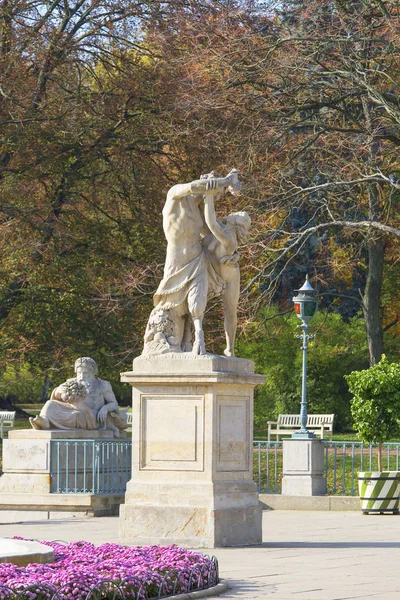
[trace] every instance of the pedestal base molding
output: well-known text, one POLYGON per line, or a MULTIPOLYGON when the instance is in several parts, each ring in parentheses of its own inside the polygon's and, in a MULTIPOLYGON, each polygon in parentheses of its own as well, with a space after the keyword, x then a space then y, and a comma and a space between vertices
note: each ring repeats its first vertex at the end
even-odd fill
POLYGON ((176 544, 183 547, 196 548, 208 548, 257 544, 262 543, 261 530, 261 510, 259 506, 242 509, 228 509, 212 510, 207 508, 152 506, 134 506, 125 504, 120 507, 120 536, 126 544, 144 545, 159 544, 163 545, 176 544))

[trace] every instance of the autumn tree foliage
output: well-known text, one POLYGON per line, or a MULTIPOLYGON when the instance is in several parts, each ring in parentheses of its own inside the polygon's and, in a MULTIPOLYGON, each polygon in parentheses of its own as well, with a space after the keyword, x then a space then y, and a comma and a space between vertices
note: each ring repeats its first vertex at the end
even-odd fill
POLYGON ((202 136, 185 135, 185 116, 173 107, 175 81, 165 85, 163 75, 170 56, 155 40, 157 27, 169 24, 174 14, 191 19, 214 13, 213 4, 177 2, 113 2, 85 0, 42 2, 1 1, 0 6, 0 194, 0 241, 2 248, 0 300, 0 365, 28 363, 46 371, 68 364, 76 354, 91 354, 106 366, 125 363, 140 351, 145 323, 150 312, 152 295, 159 279, 164 252, 160 213, 168 187, 187 178, 192 180, 215 165, 216 155, 202 136))
POLYGON ((0 294, 0 366, 28 363, 44 371, 66 366, 78 354, 89 354, 100 360, 104 371, 138 352, 163 250, 156 240, 161 238, 160 209, 165 177, 163 163, 167 155, 157 120, 157 108, 153 90, 156 67, 151 51, 143 42, 143 26, 157 8, 157 2, 114 2, 86 0, 42 2, 2 0, 0 6, 0 241, 2 252, 0 294))
POLYGON ((184 22, 160 34, 174 48, 169 69, 180 68, 184 74, 174 100, 194 133, 201 130, 217 147, 226 161, 229 156, 247 176, 246 195, 257 224, 257 235, 253 247, 254 272, 245 289, 253 294, 253 307, 257 309, 272 298, 288 299, 293 287, 293 274, 301 284, 299 263, 303 264, 303 275, 311 270, 328 303, 340 311, 346 303, 364 313, 371 365, 379 361, 383 350, 383 332, 398 322, 398 303, 394 314, 383 293, 385 272, 394 268, 398 258, 399 216, 397 205, 399 194, 399 11, 397 2, 312 0, 271 4, 262 11, 240 11, 240 4, 210 15, 208 21, 184 22))
MULTIPOLYGON (((307 271, 322 292, 323 305, 350 319, 360 309, 365 319, 371 364, 380 361, 385 330, 398 331, 397 295, 400 173, 399 157, 399 8, 394 0, 260 2, 255 0, 147 0, 55 0, 51 2, 0 0, 0 368, 27 362, 44 371, 68 365, 77 354, 90 354, 114 374, 140 351, 142 336, 164 260, 164 243, 160 215, 167 189, 177 182, 189 181, 214 168, 222 172, 238 166, 245 185, 240 201, 224 198, 217 208, 220 217, 232 210, 247 210, 253 218, 253 243, 242 249, 243 288, 240 310, 242 328, 270 301, 279 302, 282 310, 289 310, 293 288, 302 284, 307 271)), ((219 309, 208 315, 208 328, 218 347, 219 309)))

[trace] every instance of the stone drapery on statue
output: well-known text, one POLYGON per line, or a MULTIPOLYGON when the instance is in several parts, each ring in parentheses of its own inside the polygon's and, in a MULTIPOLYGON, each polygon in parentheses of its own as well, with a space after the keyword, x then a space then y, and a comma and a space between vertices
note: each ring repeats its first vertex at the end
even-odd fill
POLYGON ((213 172, 191 183, 177 185, 169 190, 163 212, 163 227, 168 244, 163 278, 154 296, 154 308, 150 316, 145 333, 143 356, 152 356, 174 352, 191 352, 195 355, 206 354, 202 324, 208 298, 222 296, 224 306, 226 342, 225 355, 233 357, 237 320, 237 308, 240 286, 237 246, 246 241, 251 221, 247 213, 232 213, 223 224, 216 219, 214 201, 227 191, 236 196, 242 188, 235 168, 224 178, 213 172), (192 341, 192 323, 194 327, 194 341, 192 341))
POLYGON ((207 295, 208 298, 219 296, 222 292, 225 286, 225 282, 215 271, 211 264, 207 251, 203 248, 198 256, 176 272, 162 280, 154 296, 154 304, 157 311, 167 310, 178 307, 184 303, 188 296, 189 290, 207 277, 208 286, 207 295))
POLYGON ((46 402, 38 416, 29 418, 33 429, 58 429, 62 430, 77 429, 95 430, 99 429, 110 430, 117 438, 126 428, 126 413, 120 411, 110 383, 97 377, 97 366, 94 360, 88 357, 81 357, 75 363, 76 378, 70 379, 53 390, 50 400, 46 402))

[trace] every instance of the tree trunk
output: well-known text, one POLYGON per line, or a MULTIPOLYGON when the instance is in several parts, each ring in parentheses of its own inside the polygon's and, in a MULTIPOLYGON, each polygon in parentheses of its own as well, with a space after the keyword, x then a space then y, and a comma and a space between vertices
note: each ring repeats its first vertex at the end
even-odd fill
POLYGON ((367 339, 371 366, 379 362, 382 356, 383 350, 383 331, 381 319, 381 310, 380 301, 383 277, 384 255, 384 243, 381 236, 375 235, 368 238, 368 268, 366 284, 363 300, 363 311, 366 327, 367 339))
POLYGON ((1 58, 6 56, 10 51, 11 47, 12 21, 12 9, 9 0, 5 0, 1 6, 0 19, 0 52, 1 58))
POLYGON ((40 402, 44 404, 48 399, 48 391, 51 385, 51 381, 47 374, 46 373, 44 380, 41 390, 40 397, 40 402))
MULTIPOLYGON (((383 353, 383 330, 381 318, 381 297, 384 263, 384 240, 381 235, 370 230, 367 239, 368 261, 366 285, 363 300, 363 310, 366 328, 370 365, 372 366, 380 361, 383 353)), ((382 210, 382 204, 380 196, 380 190, 377 184, 373 183, 368 186, 368 217, 371 222, 380 217, 382 210)), ((367 129, 373 137, 375 125, 370 103, 364 97, 362 101, 367 129)), ((378 159, 381 141, 374 138, 370 146, 370 167, 380 167, 378 159)))

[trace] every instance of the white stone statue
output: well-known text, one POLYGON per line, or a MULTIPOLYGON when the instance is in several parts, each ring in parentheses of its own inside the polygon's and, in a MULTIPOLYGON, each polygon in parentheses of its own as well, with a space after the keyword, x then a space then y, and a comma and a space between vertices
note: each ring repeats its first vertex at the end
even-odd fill
POLYGON ((237 252, 238 246, 246 242, 248 238, 251 219, 247 212, 238 212, 229 214, 224 225, 216 219, 213 196, 205 194, 205 220, 211 232, 203 241, 203 247, 207 250, 208 258, 214 270, 223 281, 222 297, 224 310, 224 326, 226 338, 226 348, 223 353, 227 356, 234 356, 234 347, 237 325, 237 310, 240 291, 240 271, 238 263, 239 256, 237 252))
POLYGON ((242 188, 235 168, 224 178, 213 172, 194 182, 176 185, 169 190, 163 212, 163 227, 168 244, 163 278, 154 296, 154 308, 147 324, 143 354, 149 356, 174 352, 191 352, 195 355, 206 354, 202 324, 208 298, 222 294, 225 312, 225 328, 227 340, 226 355, 233 356, 233 349, 237 319, 236 315, 240 281, 236 250, 238 245, 245 241, 250 224, 248 213, 234 213, 228 217, 226 224, 219 222, 215 217, 214 203, 226 190, 236 196, 242 188), (192 346, 192 321, 194 326, 194 341, 192 346))
POLYGON ((32 427, 36 429, 71 429, 75 428, 92 430, 99 429, 111 430, 115 437, 119 437, 121 432, 127 427, 126 418, 126 413, 120 411, 110 383, 97 377, 98 366, 93 359, 88 357, 77 358, 75 365, 76 378, 70 379, 53 390, 50 400, 46 402, 38 416, 30 419, 32 427))

